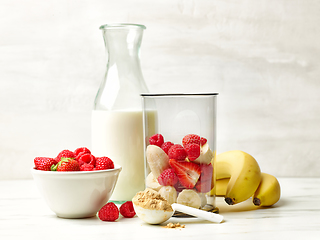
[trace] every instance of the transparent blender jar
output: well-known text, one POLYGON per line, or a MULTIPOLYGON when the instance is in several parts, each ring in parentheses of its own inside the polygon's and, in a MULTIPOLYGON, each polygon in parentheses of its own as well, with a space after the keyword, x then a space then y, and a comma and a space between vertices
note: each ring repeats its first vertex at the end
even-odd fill
MULTIPOLYGON (((143 111, 145 158, 145 180, 147 188, 151 188, 157 191, 171 203, 178 203, 212 212, 218 212, 215 203, 215 167, 216 145, 216 105, 217 93, 204 93, 202 94, 142 94, 143 111)), ((181 212, 174 215, 183 215, 181 212)))

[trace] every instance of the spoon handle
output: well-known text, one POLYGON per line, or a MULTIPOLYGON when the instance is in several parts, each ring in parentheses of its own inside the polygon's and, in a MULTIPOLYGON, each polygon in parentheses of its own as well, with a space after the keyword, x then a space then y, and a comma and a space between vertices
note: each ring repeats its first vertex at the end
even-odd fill
POLYGON ((186 206, 181 204, 174 203, 170 206, 176 211, 179 211, 196 217, 207 220, 213 222, 217 223, 221 223, 223 219, 223 216, 219 214, 208 212, 194 208, 186 206))

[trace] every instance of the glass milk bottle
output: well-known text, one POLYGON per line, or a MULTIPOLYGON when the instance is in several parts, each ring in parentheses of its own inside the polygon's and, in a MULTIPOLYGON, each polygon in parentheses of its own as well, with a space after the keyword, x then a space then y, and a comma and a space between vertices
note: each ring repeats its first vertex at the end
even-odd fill
POLYGON ((134 24, 108 24, 100 27, 102 31, 107 53, 107 63, 105 76, 101 84, 95 99, 92 114, 92 151, 95 156, 106 156, 110 158, 117 164, 122 165, 122 170, 110 201, 119 202, 130 201, 138 191, 142 191, 145 187, 144 180, 144 151, 142 107, 140 93, 148 91, 141 72, 139 53, 143 32, 146 27, 142 25, 134 24))

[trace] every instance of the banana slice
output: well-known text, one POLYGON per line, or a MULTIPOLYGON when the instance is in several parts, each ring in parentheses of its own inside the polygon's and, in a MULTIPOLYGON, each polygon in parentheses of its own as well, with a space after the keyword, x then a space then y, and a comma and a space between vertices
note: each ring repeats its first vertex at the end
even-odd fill
POLYGON ((213 158, 213 153, 208 144, 207 143, 202 146, 201 147, 200 152, 200 156, 192 162, 194 162, 200 164, 207 164, 211 163, 211 162, 213 158))
POLYGON ((199 195, 196 191, 189 189, 185 189, 181 192, 180 192, 177 198, 177 203, 191 207, 196 208, 198 208, 197 209, 201 207, 201 199, 199 195))
POLYGON ((146 187, 149 188, 150 188, 156 191, 159 191, 162 186, 162 185, 159 184, 157 180, 154 176, 152 172, 150 172, 146 179, 146 187))
POLYGON ((169 202, 169 204, 172 204, 177 202, 177 192, 175 188, 171 186, 162 186, 160 190, 159 189, 159 194, 169 202))
POLYGON ((162 172, 170 167, 169 162, 169 158, 167 154, 159 147, 155 145, 148 145, 146 152, 146 156, 149 167, 155 178, 159 178, 158 177, 162 172))

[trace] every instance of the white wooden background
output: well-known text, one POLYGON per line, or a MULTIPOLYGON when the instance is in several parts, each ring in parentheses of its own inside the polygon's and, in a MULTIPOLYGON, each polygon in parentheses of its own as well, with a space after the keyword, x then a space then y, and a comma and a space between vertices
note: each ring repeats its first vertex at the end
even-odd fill
POLYGON ((105 50, 99 26, 108 23, 121 22, 145 24, 147 28, 144 34, 141 51, 141 63, 145 80, 151 92, 219 92, 218 111, 218 152, 239 149, 252 154, 258 161, 262 170, 280 177, 320 177, 320 29, 320 2, 316 0, 166 0, 159 1, 141 0, 89 0, 0 0, 0 179, 31 178, 30 170, 35 156, 55 156, 62 149, 74 149, 80 146, 91 146, 90 116, 94 98, 105 70, 105 50))

